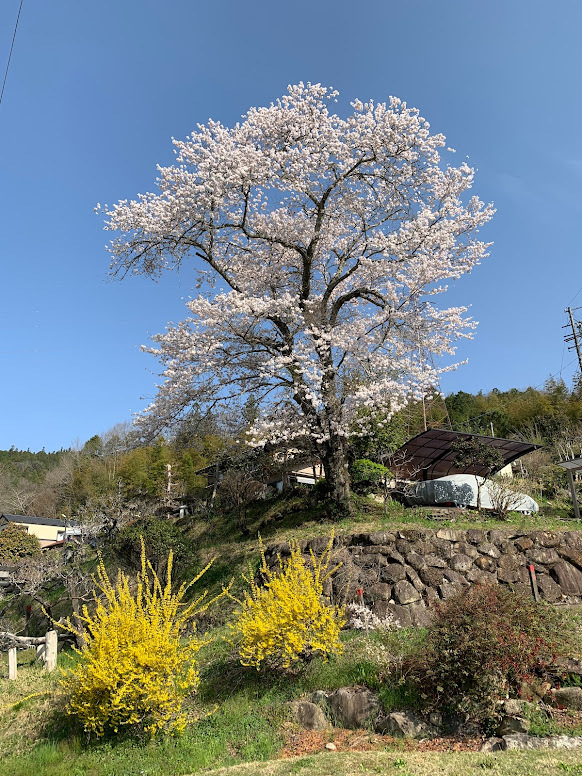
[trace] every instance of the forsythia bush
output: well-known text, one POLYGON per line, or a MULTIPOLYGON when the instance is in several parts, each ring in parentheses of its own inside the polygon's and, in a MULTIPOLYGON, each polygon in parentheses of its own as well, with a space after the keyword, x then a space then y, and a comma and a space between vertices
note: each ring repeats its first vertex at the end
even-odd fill
POLYGON ((265 582, 263 586, 259 586, 250 575, 245 579, 250 585, 250 592, 246 592, 236 616, 235 622, 230 624, 231 642, 238 648, 241 664, 259 669, 263 661, 275 668, 288 668, 299 660, 318 654, 326 656, 342 651, 339 634, 345 620, 342 610, 323 601, 323 583, 337 568, 329 569, 332 539, 318 560, 311 552, 311 565, 307 566, 296 543, 291 543, 291 556, 284 565, 279 555, 279 570, 274 572, 267 567, 263 547, 261 543, 261 573, 265 582))
MULTIPOLYGON (((190 604, 183 604, 185 593, 206 571, 208 566, 188 585, 184 584, 176 591, 171 590, 172 554, 167 561, 167 582, 163 585, 147 560, 142 546, 141 572, 137 575, 137 584, 133 593, 128 576, 120 571, 115 585, 111 584, 101 559, 97 572, 94 613, 90 614, 85 606, 81 618, 87 628, 83 634, 87 644, 79 653, 81 658, 76 667, 64 672, 63 686, 68 697, 67 712, 77 717, 86 731, 99 736, 135 725, 153 736, 159 731, 176 732, 184 729, 187 719, 184 704, 185 697, 195 691, 199 683, 196 654, 204 642, 194 635, 182 643, 184 630, 195 614, 205 610, 211 602, 201 605, 206 593, 190 604)), ((68 629, 77 634, 69 622, 68 629)))

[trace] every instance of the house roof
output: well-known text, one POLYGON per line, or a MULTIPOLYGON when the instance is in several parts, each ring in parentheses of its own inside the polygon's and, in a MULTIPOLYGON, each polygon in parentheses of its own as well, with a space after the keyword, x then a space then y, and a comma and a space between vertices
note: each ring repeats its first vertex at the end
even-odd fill
POLYGON ((472 474, 485 477, 491 474, 490 468, 486 466, 459 466, 454 463, 457 452, 450 447, 455 441, 474 439, 499 450, 503 457, 503 464, 496 471, 541 446, 534 444, 501 438, 439 429, 428 429, 407 442, 389 457, 388 465, 397 470, 400 478, 415 480, 430 480, 453 474, 472 474))
POLYGON ((1 514, 0 518, 3 518, 9 522, 33 525, 45 525, 61 527, 65 528, 68 524, 63 520, 43 517, 20 515, 1 514))

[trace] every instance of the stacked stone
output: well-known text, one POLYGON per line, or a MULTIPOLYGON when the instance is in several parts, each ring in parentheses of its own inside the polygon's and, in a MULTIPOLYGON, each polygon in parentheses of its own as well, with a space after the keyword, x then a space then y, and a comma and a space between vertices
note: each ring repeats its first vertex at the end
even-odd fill
MULTIPOLYGON (((582 602, 582 532, 522 531, 507 529, 484 530, 443 528, 439 530, 415 528, 339 536, 334 538, 332 564, 342 563, 341 567, 326 584, 325 593, 336 602, 348 602, 355 599, 358 588, 362 588, 364 601, 381 619, 390 613, 403 626, 425 626, 430 622, 432 609, 437 602, 450 598, 472 583, 482 582, 509 585, 512 589, 533 595, 529 566, 534 567, 539 597, 551 603, 582 602)), ((330 542, 328 537, 319 537, 310 541, 299 542, 300 548, 308 558, 310 550, 318 556, 330 542)), ((288 543, 269 547, 266 553, 267 564, 276 567, 278 554, 284 559, 290 552, 288 543)))

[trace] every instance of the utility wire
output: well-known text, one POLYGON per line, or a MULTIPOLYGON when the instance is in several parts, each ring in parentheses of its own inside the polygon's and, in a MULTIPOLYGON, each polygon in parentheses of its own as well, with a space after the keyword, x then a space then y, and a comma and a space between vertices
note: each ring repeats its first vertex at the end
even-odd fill
POLYGON ((4 92, 9 69, 16 35, 17 30, 20 16, 23 3, 23 0, 20 0, 20 3, 15 26, 11 44, 9 54, 8 60, 4 76, 2 87, 0 94, 0 104, 1 104, 4 92))

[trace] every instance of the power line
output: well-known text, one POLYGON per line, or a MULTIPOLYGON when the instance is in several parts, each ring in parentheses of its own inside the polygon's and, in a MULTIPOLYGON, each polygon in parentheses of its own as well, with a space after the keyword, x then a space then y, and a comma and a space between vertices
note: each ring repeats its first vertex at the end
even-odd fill
POLYGON ((6 82, 11 60, 15 39, 17 30, 22 7, 23 3, 23 0, 20 0, 20 3, 15 26, 11 44, 9 54, 8 60, 4 76, 2 87, 0 94, 0 104, 1 104, 5 88, 6 82))

